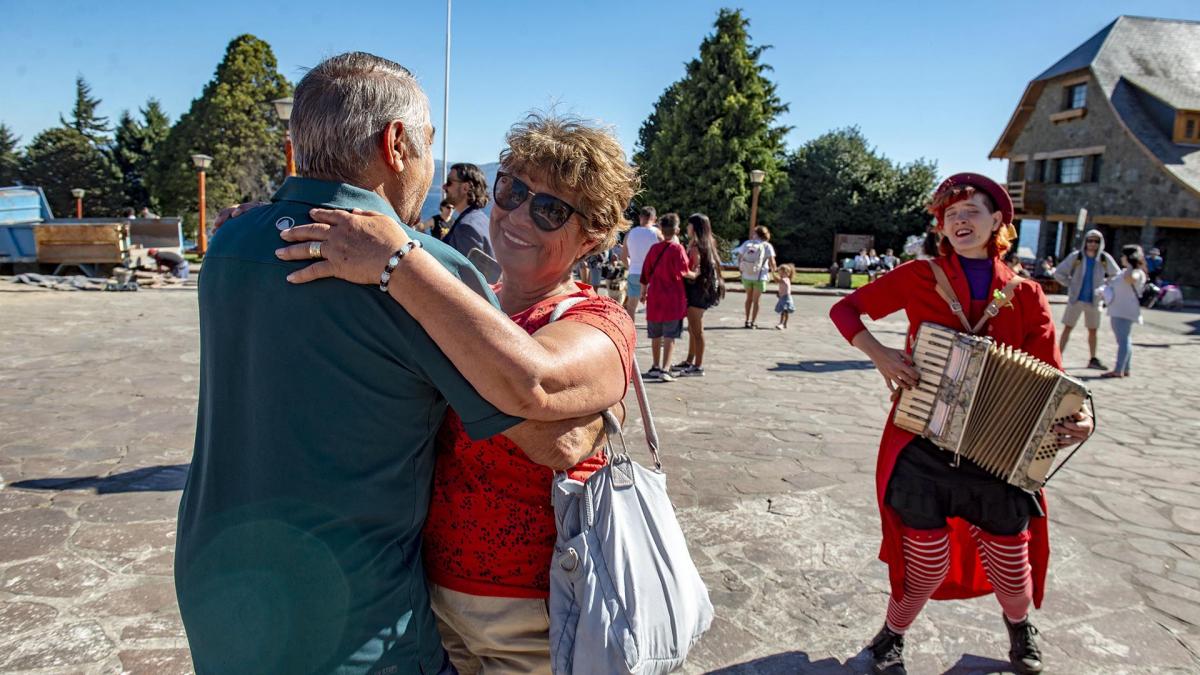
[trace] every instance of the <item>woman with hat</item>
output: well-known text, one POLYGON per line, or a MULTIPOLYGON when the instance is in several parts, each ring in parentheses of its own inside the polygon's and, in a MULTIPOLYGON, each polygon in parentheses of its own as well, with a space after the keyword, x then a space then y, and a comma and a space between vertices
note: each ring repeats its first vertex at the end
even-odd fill
MULTIPOLYGON (((1030 605, 1041 605, 1049 552, 1044 495, 1032 495, 993 476, 966 458, 956 467, 953 455, 896 426, 890 417, 884 428, 877 465, 876 487, 883 528, 880 558, 889 565, 891 592, 884 626, 870 644, 875 673, 904 674, 903 637, 927 601, 969 598, 995 592, 1010 638, 1010 660, 1018 673, 1041 672, 1041 656, 1028 615, 1030 605)), ((1012 200, 1002 186, 981 175, 966 173, 954 175, 939 186, 927 208, 936 218, 941 239, 935 259, 909 262, 836 303, 829 315, 846 340, 870 357, 892 391, 915 386, 919 377, 906 350, 882 345, 860 320, 864 313, 876 320, 903 309, 909 321, 906 346, 911 348, 918 326, 927 321, 960 330, 964 320, 981 333, 1061 369, 1061 356, 1055 340, 1054 322, 1046 299, 1038 284, 1018 278, 1002 259, 1015 237, 1012 200), (946 277, 958 302, 953 305, 937 292, 938 271, 946 277)), ((1092 419, 1083 409, 1056 428, 1062 446, 1080 443, 1091 433, 1092 419)))

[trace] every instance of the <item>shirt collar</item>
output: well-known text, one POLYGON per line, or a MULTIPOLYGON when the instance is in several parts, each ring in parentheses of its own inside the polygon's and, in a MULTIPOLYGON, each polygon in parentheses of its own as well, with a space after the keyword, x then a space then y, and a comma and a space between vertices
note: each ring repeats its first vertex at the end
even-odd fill
POLYGON ((307 204, 312 206, 346 210, 358 209, 377 211, 401 222, 393 207, 377 193, 344 183, 301 177, 288 177, 284 183, 272 197, 272 202, 286 201, 307 204))

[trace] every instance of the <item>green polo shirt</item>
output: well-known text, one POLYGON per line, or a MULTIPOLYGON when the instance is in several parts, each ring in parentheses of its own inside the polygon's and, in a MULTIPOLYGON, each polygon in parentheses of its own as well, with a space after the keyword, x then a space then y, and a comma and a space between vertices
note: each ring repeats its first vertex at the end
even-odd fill
MULTIPOLYGON (((420 533, 427 514, 434 460, 434 440, 449 404, 459 413, 472 437, 487 438, 517 423, 480 397, 402 306, 376 288, 328 278, 296 287, 284 277, 304 264, 278 261, 279 229, 308 222, 311 207, 372 209, 399 219, 387 202, 372 192, 334 182, 290 178, 267 205, 225 224, 213 239, 200 276, 201 382, 194 456, 180 507, 175 565, 176 591, 198 673, 438 673, 444 655, 430 608, 420 550, 420 533)), ((480 274, 464 257, 436 239, 407 230, 452 273, 496 304, 480 274)))

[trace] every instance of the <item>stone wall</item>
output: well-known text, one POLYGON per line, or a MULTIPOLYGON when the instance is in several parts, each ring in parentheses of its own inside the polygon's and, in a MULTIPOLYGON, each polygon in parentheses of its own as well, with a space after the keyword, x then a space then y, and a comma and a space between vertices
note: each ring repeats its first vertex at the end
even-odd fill
MULTIPOLYGON (((1067 185, 1052 183, 1044 184, 1045 208, 1041 215, 1042 227, 1036 252, 1040 258, 1053 253, 1058 223, 1045 220, 1045 214, 1074 215, 1081 207, 1089 210, 1089 227, 1096 227, 1092 220, 1098 216, 1200 218, 1200 198, 1167 173, 1124 129, 1094 77, 1088 78, 1087 114, 1082 118, 1055 124, 1048 118, 1062 109, 1064 81, 1076 79, 1077 73, 1047 81, 1033 112, 1011 149, 1010 156, 1028 155, 1025 164, 1025 180, 1033 182, 1038 163, 1033 159, 1034 153, 1104 146, 1098 181, 1067 185)), ((1120 242, 1159 246, 1167 260, 1167 277, 1189 286, 1200 286, 1200 266, 1193 264, 1200 252, 1200 230, 1132 227, 1103 227, 1107 236, 1120 242)), ((1085 161, 1085 176, 1090 164, 1085 161)), ((1110 251, 1119 249, 1110 243, 1110 251)))
POLYGON ((1009 155, 1031 155, 1025 166, 1026 179, 1031 178, 1036 168, 1033 153, 1099 146, 1104 146, 1099 182, 1064 185, 1051 183, 1045 184, 1046 214, 1074 214, 1082 207, 1088 208, 1091 215, 1200 218, 1200 197, 1185 188, 1165 171, 1123 128, 1094 78, 1088 80, 1087 115, 1080 119, 1057 123, 1051 122, 1049 116, 1061 110, 1063 93, 1062 82, 1072 77, 1059 77, 1047 82, 1030 118, 1014 144, 1009 155))

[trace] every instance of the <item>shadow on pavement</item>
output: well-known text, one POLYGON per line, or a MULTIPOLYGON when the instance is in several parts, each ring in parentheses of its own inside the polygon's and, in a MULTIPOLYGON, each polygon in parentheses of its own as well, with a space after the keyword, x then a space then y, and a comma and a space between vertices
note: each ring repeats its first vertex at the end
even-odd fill
POLYGON ((980 673, 1011 673, 1013 669, 1010 663, 991 658, 968 654, 964 654, 951 668, 945 671, 944 675, 964 675, 980 673))
POLYGON ((189 464, 146 467, 108 476, 96 476, 32 479, 11 483, 9 487, 34 490, 81 490, 94 489, 96 494, 109 494, 133 492, 162 492, 182 490, 187 479, 189 464))
MULTIPOLYGON (((806 652, 792 651, 762 658, 709 671, 708 675, 789 675, 802 673, 807 674, 818 674, 823 673, 838 674, 864 672, 850 666, 849 661, 845 666, 833 657, 812 662, 806 652)), ((869 663, 866 668, 869 672, 869 663)))
POLYGON ((780 372, 801 371, 817 373, 828 373, 859 370, 869 370, 875 368, 871 360, 857 360, 831 361, 815 360, 813 361, 803 361, 795 363, 778 363, 775 367, 767 369, 771 372, 780 372))

